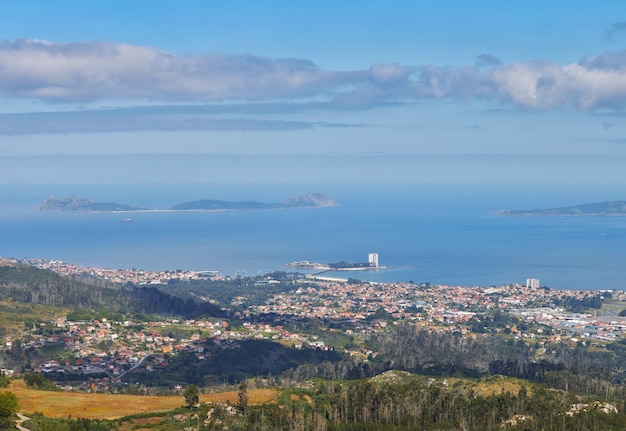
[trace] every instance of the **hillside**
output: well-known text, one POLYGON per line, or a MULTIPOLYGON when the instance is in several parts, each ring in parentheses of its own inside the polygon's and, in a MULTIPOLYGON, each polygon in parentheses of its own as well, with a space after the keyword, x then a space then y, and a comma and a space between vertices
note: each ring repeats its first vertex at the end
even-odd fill
POLYGON ((10 300, 25 304, 37 304, 78 309, 107 309, 127 313, 148 313, 160 315, 171 315, 192 318, 203 316, 225 317, 225 313, 220 307, 209 302, 180 297, 166 293, 154 287, 126 285, 122 286, 109 283, 102 285, 94 285, 96 280, 79 281, 63 277, 53 272, 15 263, 6 259, 10 264, 0 263, 0 300, 10 300))
POLYGON ((21 409, 33 418, 26 424, 34 430, 141 430, 156 429, 165 431, 184 429, 285 430, 446 430, 490 431, 511 430, 541 431, 570 429, 601 430, 622 430, 626 416, 620 403, 570 395, 560 391, 554 391, 519 380, 497 378, 482 382, 459 379, 445 379, 389 373, 373 379, 360 379, 352 382, 326 381, 309 381, 299 388, 249 388, 250 381, 239 386, 237 391, 199 395, 199 407, 183 408, 185 401, 182 396, 158 397, 34 391, 26 388, 19 382, 14 382, 9 390, 17 394, 21 409))

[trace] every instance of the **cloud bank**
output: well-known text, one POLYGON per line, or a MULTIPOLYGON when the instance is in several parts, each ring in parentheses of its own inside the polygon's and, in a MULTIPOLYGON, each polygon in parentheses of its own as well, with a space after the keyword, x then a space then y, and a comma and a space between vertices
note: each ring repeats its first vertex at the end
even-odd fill
POLYGON ((210 102, 230 100, 261 100, 312 96, 362 80, 365 72, 322 71, 309 61, 296 59, 285 59, 273 60, 257 56, 229 56, 218 54, 208 54, 197 56, 180 56, 147 47, 105 42, 71 43, 54 43, 36 40, 20 40, 0 43, 0 91, 4 96, 33 98, 52 101, 83 102, 104 99, 148 99, 164 101, 201 101, 210 102))
POLYGON ((496 57, 484 53, 477 57, 476 64, 463 67, 446 67, 431 65, 407 66, 396 64, 374 64, 369 69, 344 71, 322 70, 306 59, 272 59, 251 55, 239 56, 214 53, 194 56, 177 55, 148 47, 106 42, 59 43, 37 40, 0 41, 0 96, 8 99, 19 98, 68 103, 92 102, 102 100, 142 100, 163 103, 283 102, 323 101, 330 107, 365 107, 384 103, 407 102, 429 99, 487 100, 529 109, 556 109, 563 108, 584 110, 605 109, 623 110, 626 106, 626 51, 612 52, 586 57, 575 63, 564 65, 547 62, 520 62, 504 64, 496 57))

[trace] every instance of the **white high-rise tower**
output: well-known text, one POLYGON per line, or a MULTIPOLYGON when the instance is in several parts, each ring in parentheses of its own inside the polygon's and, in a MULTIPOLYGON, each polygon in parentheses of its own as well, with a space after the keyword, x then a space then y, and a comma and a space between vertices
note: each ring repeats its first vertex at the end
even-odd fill
POLYGON ((526 280, 526 287, 528 288, 532 288, 536 289, 540 287, 539 279, 530 278, 526 280))
POLYGON ((370 267, 375 267, 376 269, 379 265, 378 260, 378 253, 369 253, 368 256, 368 262, 370 267))

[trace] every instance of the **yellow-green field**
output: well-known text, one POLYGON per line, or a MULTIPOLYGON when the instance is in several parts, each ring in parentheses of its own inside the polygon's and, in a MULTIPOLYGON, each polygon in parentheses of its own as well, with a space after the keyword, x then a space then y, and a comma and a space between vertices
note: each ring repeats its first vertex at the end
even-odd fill
POLYGON ((519 379, 504 377, 492 377, 494 378, 479 382, 472 386, 470 386, 476 395, 483 396, 496 395, 507 392, 512 394, 517 395, 522 387, 526 387, 529 394, 532 393, 532 387, 525 381, 519 379))
MULTIPOLYGON (((38 412, 50 417, 64 417, 98 419, 114 419, 133 414, 165 411, 170 410, 183 406, 185 402, 183 396, 145 396, 57 392, 45 391, 30 389, 21 381, 17 380, 13 382, 8 390, 12 391, 19 399, 19 411, 27 415, 38 412)), ((259 404, 277 401, 279 393, 273 389, 252 389, 248 391, 250 404, 259 404)), ((229 402, 236 405, 238 399, 237 392, 228 392, 200 395, 200 402, 229 402)))

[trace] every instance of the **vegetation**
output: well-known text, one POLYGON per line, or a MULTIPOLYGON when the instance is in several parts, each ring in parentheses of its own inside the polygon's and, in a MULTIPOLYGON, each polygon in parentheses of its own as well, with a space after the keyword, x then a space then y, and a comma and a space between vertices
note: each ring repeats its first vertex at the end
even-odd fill
POLYGON ((280 398, 259 403, 252 400, 244 407, 235 408, 227 403, 215 401, 204 404, 192 411, 177 408, 166 413, 134 415, 115 420, 89 419, 55 419, 35 414, 29 426, 33 430, 109 430, 142 429, 152 427, 163 430, 183 429, 200 425, 200 429, 269 430, 473 430, 542 430, 546 431, 569 429, 608 430, 621 430, 626 420, 623 404, 607 403, 563 392, 547 390, 541 386, 521 384, 506 386, 507 381, 503 381, 499 391, 496 381, 491 392, 484 392, 480 388, 485 386, 483 382, 461 379, 450 380, 430 379, 408 375, 403 378, 396 374, 348 382, 318 381, 310 384, 308 389, 286 389, 280 398), (505 386, 516 389, 504 391, 505 386))
POLYGON ((69 280, 50 272, 23 265, 0 266, 0 299, 18 301, 24 303, 30 303, 66 307, 84 307, 89 308, 106 306, 115 304, 116 295, 115 290, 98 288, 80 282, 69 280))
POLYGON ((38 413, 29 420, 28 425, 29 429, 33 431, 109 431, 119 429, 117 423, 109 420, 79 418, 75 419, 69 418, 50 418, 38 413))
MULTIPOLYGON (((281 271, 261 277, 226 280, 171 281, 167 286, 97 286, 19 265, 0 267, 0 322, 13 322, 11 326, 1 326, 12 342, 0 355, 0 360, 15 366, 22 381, 0 377, 0 386, 11 383, 0 399, 0 427, 10 426, 19 401, 20 410, 33 416, 28 428, 42 431, 175 429, 406 430, 504 430, 623 429, 626 421, 626 339, 599 342, 567 341, 540 342, 513 335, 519 329, 553 335, 552 329, 521 320, 495 307, 462 323, 443 323, 439 330, 421 329, 415 322, 385 308, 383 300, 371 302, 361 319, 255 314, 245 305, 265 303, 277 293, 314 287, 298 280, 298 275, 281 271), (108 369, 81 374, 72 369, 77 353, 64 347, 80 345, 82 336, 95 339, 88 347, 101 355, 110 355, 110 365, 142 350, 152 354, 132 359, 145 364, 136 368, 126 365, 125 382, 116 384, 108 369), (59 384, 77 383, 92 392, 103 390, 94 381, 106 379, 111 391, 125 391, 125 395, 59 391, 59 384), (49 319, 58 315, 91 322, 74 328, 72 334, 62 333, 49 319), (119 341, 92 334, 101 328, 92 319, 117 321, 119 341), (66 367, 56 372, 35 373, 41 363, 55 358, 66 367), (184 326, 182 319, 206 319, 201 326, 184 326), (161 336, 168 339, 151 351, 148 343, 161 336), (256 325, 259 331, 244 333, 244 328, 256 325), (300 341, 289 337, 295 332, 305 336, 300 341), (136 336, 138 340, 133 352, 129 340, 136 336), (220 386, 229 392, 212 393, 220 386), (270 278, 281 283, 259 283, 270 278), (165 325, 157 326, 157 315, 165 325), (177 396, 155 396, 169 393, 177 396)), ((611 296, 604 292, 559 304, 571 310, 598 309, 611 296)), ((105 367, 97 353, 91 353, 92 368, 105 367)), ((323 306, 333 295, 313 299, 323 306)), ((409 305, 417 310, 416 300, 409 305)))
POLYGON ((184 351, 168 357, 170 362, 168 367, 157 374, 143 371, 136 371, 133 376, 145 384, 154 385, 169 385, 185 383, 191 383, 201 386, 213 385, 225 383, 234 385, 247 378, 271 374, 276 376, 288 370, 297 368, 304 364, 330 364, 338 362, 342 359, 341 355, 334 351, 326 351, 318 349, 298 349, 284 346, 278 343, 260 340, 245 340, 224 345, 218 345, 212 340, 208 340, 203 346, 207 359, 198 361, 192 352, 184 351))
POLYGON ((154 287, 120 286, 115 285, 97 286, 65 278, 51 272, 24 265, 13 265, 9 266, 0 266, 0 300, 17 301, 24 304, 42 304, 51 306, 73 308, 77 316, 85 314, 84 310, 108 310, 109 313, 156 314, 196 318, 200 316, 209 316, 222 317, 226 315, 220 307, 210 302, 196 300, 189 297, 185 298, 170 295, 154 287))
POLYGON ((28 387, 36 389, 47 390, 53 390, 51 391, 59 390, 59 388, 41 374, 27 373, 23 375, 24 381, 28 387))
MULTIPOLYGON (((117 419, 131 415, 143 414, 148 415, 162 414, 178 409, 184 402, 184 398, 180 395, 173 396, 131 395, 74 392, 42 391, 28 388, 22 380, 14 380, 11 385, 10 392, 14 393, 19 401, 20 411, 30 416, 38 412, 48 417, 78 417, 90 419, 117 419)), ((221 403, 235 405, 239 396, 236 391, 217 393, 199 394, 199 403, 221 403)), ((248 397, 251 404, 271 403, 276 401, 278 392, 274 389, 268 388, 264 389, 248 389, 248 397)))
POLYGON ((8 391, 0 393, 0 430, 10 429, 14 429, 15 415, 18 410, 18 399, 14 393, 8 391))
POLYGON ((18 400, 15 394, 9 391, 0 393, 0 418, 7 418, 13 416, 17 412, 18 408, 18 400))
POLYGON ((198 404, 199 400, 199 390, 197 386, 193 384, 187 386, 183 394, 185 401, 186 406, 190 408, 194 407, 198 404))

